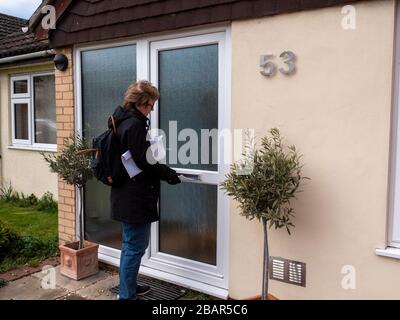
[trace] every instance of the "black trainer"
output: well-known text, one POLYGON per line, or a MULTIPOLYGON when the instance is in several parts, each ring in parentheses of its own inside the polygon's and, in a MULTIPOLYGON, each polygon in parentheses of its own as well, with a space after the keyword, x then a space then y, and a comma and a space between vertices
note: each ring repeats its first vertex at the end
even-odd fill
POLYGON ((137 290, 136 292, 137 296, 142 296, 146 294, 151 290, 150 286, 144 285, 137 285, 137 290))

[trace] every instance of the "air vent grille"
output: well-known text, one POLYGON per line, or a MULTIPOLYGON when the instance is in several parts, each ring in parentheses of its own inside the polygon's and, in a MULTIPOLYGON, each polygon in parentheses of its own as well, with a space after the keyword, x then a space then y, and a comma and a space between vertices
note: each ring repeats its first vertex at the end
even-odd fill
POLYGON ((282 258, 278 257, 270 257, 270 279, 271 279, 287 283, 305 287, 306 285, 306 264, 302 262, 295 261, 282 258))

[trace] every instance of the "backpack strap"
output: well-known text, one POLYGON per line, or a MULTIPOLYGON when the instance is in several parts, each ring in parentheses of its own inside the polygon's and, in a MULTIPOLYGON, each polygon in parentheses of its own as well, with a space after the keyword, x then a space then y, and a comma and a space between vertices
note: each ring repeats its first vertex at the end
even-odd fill
POLYGON ((117 132, 115 121, 115 120, 114 116, 110 116, 111 122, 112 122, 113 130, 114 134, 118 133, 117 132))

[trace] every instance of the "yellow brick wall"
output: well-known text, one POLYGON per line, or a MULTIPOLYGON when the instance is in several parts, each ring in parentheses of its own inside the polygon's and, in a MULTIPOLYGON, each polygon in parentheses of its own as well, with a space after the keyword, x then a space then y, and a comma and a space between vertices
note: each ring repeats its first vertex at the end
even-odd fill
MULTIPOLYGON (((59 152, 62 151, 64 139, 70 136, 74 131, 74 123, 75 119, 74 114, 74 99, 73 76, 73 67, 72 48, 63 48, 61 49, 56 49, 57 53, 62 53, 66 55, 69 62, 68 69, 64 71, 55 70, 56 98, 57 143, 59 152)), ((59 238, 60 244, 72 241, 76 239, 75 224, 76 219, 75 208, 75 190, 74 186, 69 185, 59 178, 58 183, 59 219, 58 217, 59 233, 59 238)))

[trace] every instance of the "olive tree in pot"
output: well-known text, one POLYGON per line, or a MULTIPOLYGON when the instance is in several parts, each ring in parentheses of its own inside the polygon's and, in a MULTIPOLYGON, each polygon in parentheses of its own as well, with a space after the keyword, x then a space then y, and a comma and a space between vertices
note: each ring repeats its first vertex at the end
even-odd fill
POLYGON ((51 154, 41 153, 51 170, 59 175, 67 184, 72 185, 78 190, 79 200, 79 240, 74 242, 59 246, 61 258, 61 265, 60 272, 65 275, 73 279, 78 280, 85 278, 98 272, 98 249, 99 245, 88 241, 84 241, 83 222, 83 190, 86 184, 93 176, 91 168, 91 155, 94 149, 89 149, 88 144, 84 138, 79 135, 72 135, 64 140, 63 150, 57 154, 51 154))
POLYGON ((220 185, 224 190, 239 203, 239 207, 243 216, 250 220, 257 219, 262 222, 264 237, 263 278, 261 300, 267 300, 268 294, 269 258, 268 233, 268 222, 269 228, 274 227, 276 229, 285 228, 290 235, 290 228, 295 226, 292 221, 295 212, 290 202, 295 196, 296 192, 300 192, 298 189, 302 179, 310 179, 301 175, 300 155, 298 155, 295 147, 291 146, 287 147, 283 145, 279 130, 275 128, 270 130, 270 135, 263 138, 261 144, 261 148, 257 150, 250 147, 251 143, 247 144, 245 152, 241 161, 232 165, 230 173, 226 176, 226 180, 220 185))

